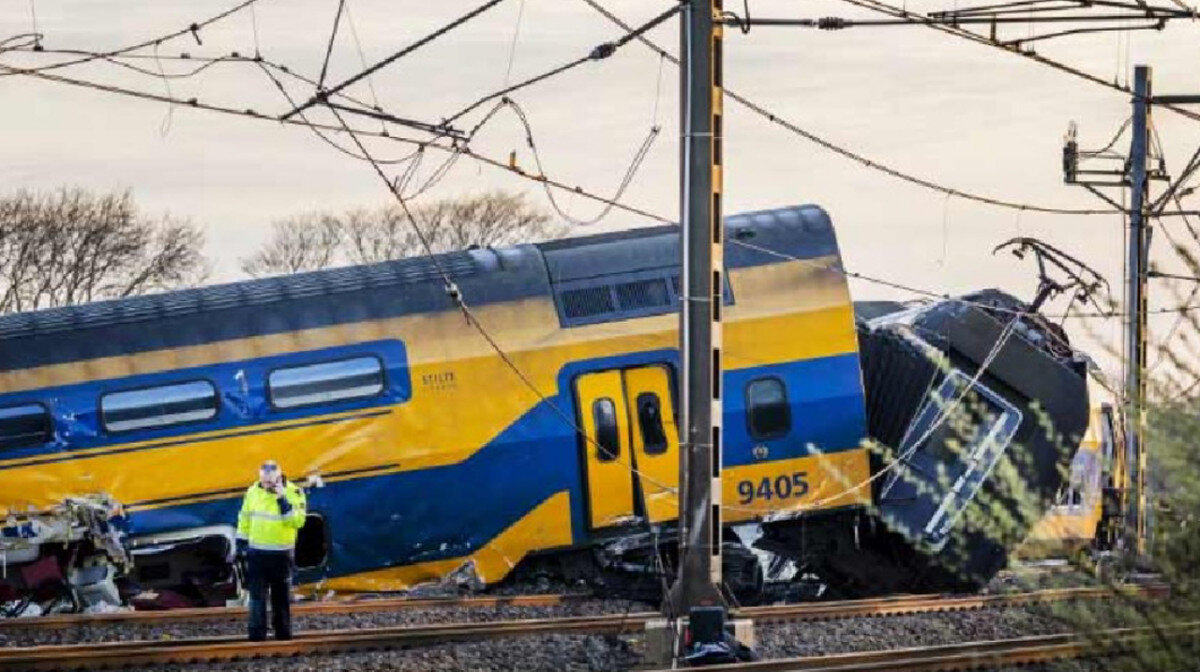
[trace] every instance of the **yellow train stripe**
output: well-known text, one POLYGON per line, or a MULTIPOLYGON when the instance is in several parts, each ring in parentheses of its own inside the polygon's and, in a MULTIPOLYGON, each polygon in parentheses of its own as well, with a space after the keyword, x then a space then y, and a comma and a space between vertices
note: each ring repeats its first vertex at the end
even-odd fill
MULTIPOLYGON (((487 342, 465 323, 460 313, 446 311, 332 326, 163 350, 0 372, 0 389, 9 392, 131 376, 316 349, 366 341, 399 338, 405 341, 412 368, 493 354, 487 342)), ((837 256, 732 270, 729 275, 736 301, 726 312, 727 323, 769 315, 814 311, 851 305, 848 290, 841 275, 833 271, 837 256)), ((518 351, 571 345, 621 335, 674 331, 678 320, 673 314, 565 329, 560 328, 555 304, 548 296, 526 300, 478 307, 472 312, 504 348, 518 351)))

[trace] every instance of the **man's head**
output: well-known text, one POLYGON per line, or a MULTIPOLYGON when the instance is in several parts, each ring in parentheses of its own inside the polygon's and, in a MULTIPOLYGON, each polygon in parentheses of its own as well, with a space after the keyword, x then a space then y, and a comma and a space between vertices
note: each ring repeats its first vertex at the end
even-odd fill
POLYGON ((259 481, 261 486, 267 489, 270 489, 281 483, 283 479, 283 474, 278 464, 273 460, 268 460, 261 465, 259 472, 259 481))

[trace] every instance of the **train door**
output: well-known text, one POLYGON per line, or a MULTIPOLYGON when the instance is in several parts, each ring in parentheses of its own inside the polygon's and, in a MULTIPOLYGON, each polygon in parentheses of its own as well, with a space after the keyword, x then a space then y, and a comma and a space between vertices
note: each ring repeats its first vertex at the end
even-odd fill
POLYGON ((668 370, 661 366, 642 367, 585 374, 576 380, 575 389, 585 439, 583 443, 590 526, 595 529, 632 521, 640 512, 654 522, 674 518, 677 512, 676 495, 678 480, 678 438, 668 370))
POLYGON ((677 518, 678 509, 679 447, 669 372, 665 366, 648 366, 624 371, 628 407, 631 413, 632 445, 645 512, 652 523, 677 518))

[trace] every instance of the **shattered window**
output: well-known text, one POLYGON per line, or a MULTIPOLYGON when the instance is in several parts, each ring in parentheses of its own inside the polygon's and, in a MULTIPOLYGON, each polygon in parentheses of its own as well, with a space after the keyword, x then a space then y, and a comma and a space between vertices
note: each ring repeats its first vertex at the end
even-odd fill
POLYGON ((208 381, 200 380, 110 393, 102 396, 100 404, 103 423, 106 430, 115 432, 164 427, 210 419, 217 415, 217 398, 214 386, 208 381))
POLYGON ((620 454, 620 443, 615 404, 612 399, 605 397, 595 400, 592 409, 596 435, 595 439, 597 446, 597 459, 603 462, 614 461, 620 454))
POLYGON ((273 370, 267 378, 271 402, 275 407, 283 409, 374 396, 384 392, 384 375, 381 361, 377 357, 367 356, 342 360, 273 370))
POLYGON ((46 408, 40 404, 33 403, 0 408, 0 450, 6 450, 39 445, 49 442, 52 433, 50 416, 46 408))
POLYGON ((643 440, 645 453, 649 455, 656 455, 665 453, 667 449, 667 441, 664 428, 660 401, 658 395, 652 392, 645 392, 638 395, 637 400, 638 421, 643 440))
POLYGON ((748 424, 751 436, 757 440, 776 438, 787 434, 791 429, 790 410, 783 382, 779 378, 770 377, 757 379, 749 383, 746 391, 748 424))

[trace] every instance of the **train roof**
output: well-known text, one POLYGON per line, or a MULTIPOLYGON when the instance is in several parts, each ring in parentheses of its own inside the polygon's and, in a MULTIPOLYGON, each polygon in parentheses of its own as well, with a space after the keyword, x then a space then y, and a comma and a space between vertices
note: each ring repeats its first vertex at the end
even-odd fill
MULTIPOLYGON (((607 276, 662 271, 678 275, 679 235, 673 224, 496 249, 486 248, 294 274, 0 316, 0 370, 207 342, 384 317, 455 308, 443 286, 439 266, 456 282, 469 305, 481 305, 539 295, 584 285, 607 276), (154 329, 130 328, 153 322, 154 329), (356 301, 344 300, 351 293, 356 301)), ((837 254, 837 243, 827 214, 815 205, 804 205, 733 215, 726 219, 727 235, 772 250, 774 254, 734 245, 727 249, 726 264, 732 268, 779 262, 780 256, 804 258, 837 254)))

